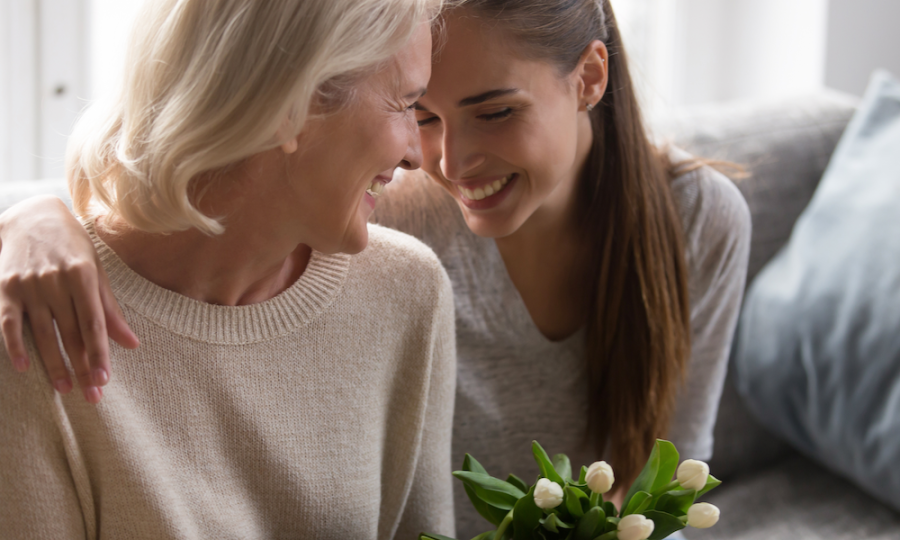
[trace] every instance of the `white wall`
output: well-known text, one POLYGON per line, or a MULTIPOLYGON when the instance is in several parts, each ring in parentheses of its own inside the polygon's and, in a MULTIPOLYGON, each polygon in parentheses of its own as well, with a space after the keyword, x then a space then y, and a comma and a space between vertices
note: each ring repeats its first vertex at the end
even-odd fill
POLYGON ((116 88, 123 69, 127 38, 134 23, 143 0, 90 0, 91 19, 90 54, 91 73, 90 77, 93 97, 98 97, 116 88))
POLYGON ((73 122, 88 96, 86 37, 86 0, 1 0, 0 5, 0 181, 62 176, 64 151, 73 122))
POLYGON ((900 0, 830 0, 825 81, 829 87, 856 95, 862 95, 872 71, 880 67, 890 70, 896 77, 900 77, 900 0))
POLYGON ((824 85, 828 0, 613 0, 645 105, 650 115, 663 114, 669 109, 708 102, 747 98, 781 97, 817 91, 824 85))

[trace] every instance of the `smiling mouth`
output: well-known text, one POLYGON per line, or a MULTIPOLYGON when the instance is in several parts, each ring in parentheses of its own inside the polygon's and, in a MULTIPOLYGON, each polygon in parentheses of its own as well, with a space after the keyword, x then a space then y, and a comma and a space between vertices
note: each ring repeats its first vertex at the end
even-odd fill
POLYGON ((471 200, 479 201, 503 191, 515 174, 516 173, 512 173, 503 178, 473 190, 460 186, 456 186, 459 193, 464 197, 471 200))
POLYGON ((384 183, 377 181, 372 181, 366 190, 366 193, 375 198, 379 197, 383 192, 385 187, 384 183))

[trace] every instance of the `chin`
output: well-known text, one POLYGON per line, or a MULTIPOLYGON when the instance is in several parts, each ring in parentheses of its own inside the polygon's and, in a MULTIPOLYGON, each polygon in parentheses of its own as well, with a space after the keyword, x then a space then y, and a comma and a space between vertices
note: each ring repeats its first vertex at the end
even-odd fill
POLYGON ((464 214, 465 221, 469 229, 477 236, 487 238, 502 238, 510 235, 514 233, 518 230, 519 226, 506 220, 498 221, 471 216, 470 214, 464 214))

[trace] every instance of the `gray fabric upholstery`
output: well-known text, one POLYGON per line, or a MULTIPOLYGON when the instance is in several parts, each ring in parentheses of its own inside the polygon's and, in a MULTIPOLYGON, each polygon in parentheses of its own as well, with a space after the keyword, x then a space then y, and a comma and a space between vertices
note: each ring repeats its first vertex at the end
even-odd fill
POLYGON ((705 499, 721 509, 721 519, 714 528, 703 530, 688 528, 684 531, 688 540, 897 540, 900 536, 900 515, 871 498, 849 482, 833 474, 799 455, 793 455, 773 466, 736 477, 727 484, 709 494, 705 499))
MULTIPOLYGON (((728 482, 704 499, 719 506, 723 514, 718 526, 707 530, 685 529, 688 539, 771 540, 877 540, 900 539, 900 516, 847 482, 789 449, 786 444, 764 430, 745 408, 729 376, 724 389, 715 430, 714 458, 710 463, 712 473, 728 482)), ((826 92, 773 103, 748 102, 713 105, 680 112, 653 123, 658 136, 705 158, 725 160, 743 165, 752 176, 735 181, 750 206, 753 224, 748 283, 788 240, 794 223, 813 194, 842 133, 855 110, 856 100, 838 93, 826 92)))
MULTIPOLYGON (((738 102, 711 105, 678 112, 653 123, 658 136, 703 158, 728 161, 743 166, 751 176, 736 181, 750 208, 753 224, 753 232, 747 281, 748 285, 758 272, 786 242, 795 221, 811 197, 845 126, 855 110, 855 100, 842 94, 825 92, 814 95, 771 102, 738 102)), ((785 454, 786 445, 766 432, 746 411, 729 376, 726 381, 715 431, 714 457, 710 464, 717 477, 728 479, 742 471, 770 463, 785 454)))

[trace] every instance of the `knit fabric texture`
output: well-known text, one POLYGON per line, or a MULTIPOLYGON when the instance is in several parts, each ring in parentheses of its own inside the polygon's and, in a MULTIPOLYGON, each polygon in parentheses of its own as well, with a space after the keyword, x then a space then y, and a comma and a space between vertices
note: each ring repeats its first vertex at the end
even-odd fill
MULTIPOLYGON (((588 377, 583 329, 563 341, 550 341, 538 330, 511 279, 493 239, 477 237, 468 228, 454 199, 424 173, 412 172, 390 184, 376 211, 377 222, 417 236, 436 251, 452 280, 455 299, 458 352, 458 377, 452 461, 460 469, 466 452, 472 454, 493 475, 504 479, 510 472, 531 483, 539 472, 531 455, 531 440, 538 440, 550 454, 567 453, 576 468, 605 457, 583 443, 588 429, 588 377)), ((668 436, 677 446, 683 458, 709 459, 712 453, 714 424, 727 366, 728 355, 744 289, 751 232, 749 211, 743 197, 731 181, 707 166, 673 180, 672 188, 684 231, 691 311, 692 351, 685 385, 680 392, 668 436)), ((490 524, 477 514, 458 481, 454 484, 458 537, 465 540, 490 529, 490 524)), ((673 148, 671 157, 676 163, 692 156, 673 148)))
POLYGON ((111 345, 113 377, 99 406, 88 405, 78 392, 56 396, 39 361, 25 374, 14 373, 4 350, 0 356, 0 535, 4 538, 253 539, 414 538, 420 531, 454 534, 449 451, 455 384, 455 344, 452 293, 448 278, 433 253, 414 238, 376 226, 370 226, 369 247, 357 256, 314 254, 301 278, 281 294, 260 304, 230 307, 202 303, 161 288, 131 271, 87 224, 116 295, 142 345, 134 351, 111 345))

